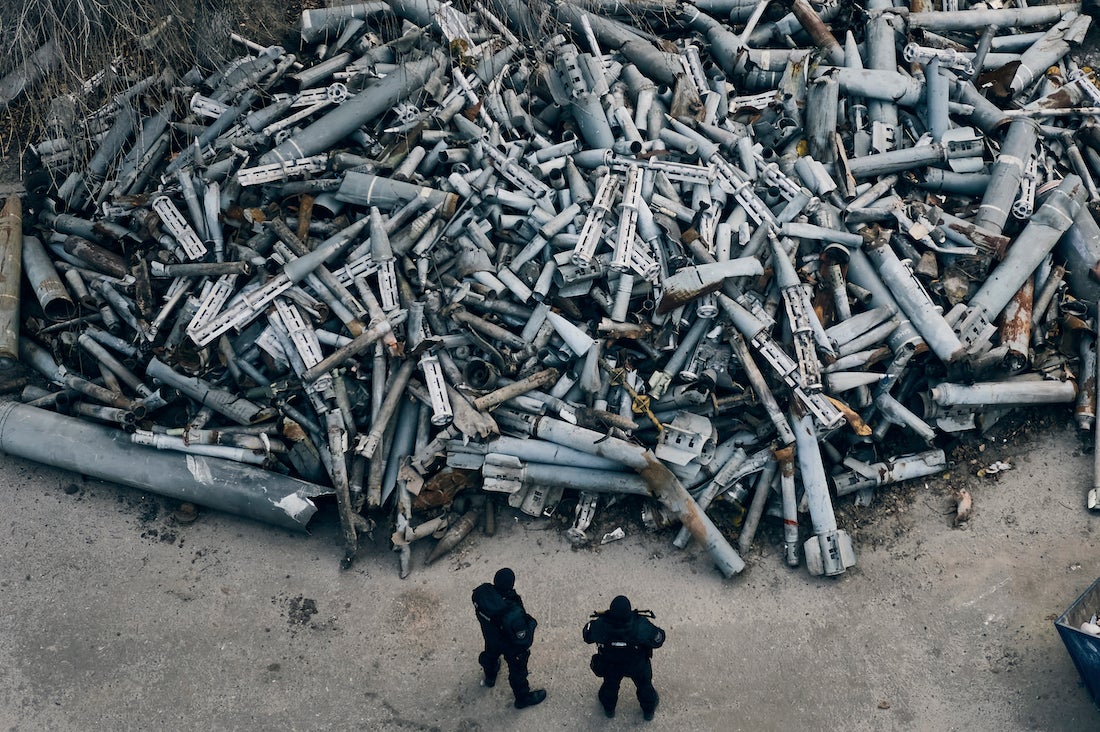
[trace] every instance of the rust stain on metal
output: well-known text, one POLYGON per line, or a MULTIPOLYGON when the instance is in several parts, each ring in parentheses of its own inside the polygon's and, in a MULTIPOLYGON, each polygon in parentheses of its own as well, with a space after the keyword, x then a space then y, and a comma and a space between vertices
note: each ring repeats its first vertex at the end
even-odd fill
POLYGON ((435 474, 427 480, 414 500, 413 505, 414 509, 424 509, 448 505, 460 491, 472 485, 474 478, 479 472, 470 470, 447 468, 435 474))
POLYGON ((71 235, 64 240, 63 247, 66 252, 85 261, 95 269, 121 279, 125 278, 130 273, 122 257, 79 236, 71 235))
POLYGON ((1075 103, 1071 95, 1064 89, 1059 90, 1042 98, 1034 103, 1034 106, 1039 109, 1063 109, 1073 107, 1075 103))
POLYGON ((862 436, 868 436, 872 434, 872 430, 870 426, 866 424, 857 412, 851 408, 844 402, 831 396, 826 395, 829 401, 840 410, 846 420, 856 434, 862 436))
POLYGON ((1030 278, 1020 289, 1005 309, 1001 327, 1001 342, 1007 346, 1012 357, 1019 362, 1017 368, 1026 363, 1031 333, 1034 287, 1033 282, 1030 278))
POLYGON ((1075 409, 1075 416, 1080 417, 1095 417, 1095 407, 1097 392, 1097 383, 1095 374, 1091 374, 1080 383, 1079 388, 1083 398, 1078 399, 1078 403, 1075 409))
POLYGON ((666 287, 656 310, 656 314, 665 314, 702 296, 720 290, 723 283, 718 282, 695 288, 666 287))
POLYGON ((706 529, 700 518, 697 506, 694 502, 685 500, 680 494, 684 490, 673 473, 651 453, 647 452, 645 456, 646 466, 638 472, 645 481, 652 496, 679 518, 683 526, 687 528, 693 536, 703 544, 706 540, 706 529))
POLYGON ((946 225, 947 228, 964 236, 976 246, 993 255, 995 259, 999 260, 1003 259, 1011 240, 1007 237, 982 231, 971 225, 952 222, 946 225))

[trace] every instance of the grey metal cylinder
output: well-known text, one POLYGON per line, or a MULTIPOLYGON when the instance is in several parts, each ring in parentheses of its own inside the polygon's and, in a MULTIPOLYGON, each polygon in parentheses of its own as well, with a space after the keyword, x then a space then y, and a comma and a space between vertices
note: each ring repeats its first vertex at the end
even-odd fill
POLYGON ((912 170, 941 162, 946 158, 943 147, 937 143, 927 145, 923 145, 853 158, 849 159, 849 171, 853 177, 860 179, 874 177, 897 172, 912 170))
POLYGON ((290 529, 304 531, 316 508, 310 498, 331 493, 331 489, 279 474, 227 460, 154 450, 132 444, 130 436, 122 431, 86 422, 15 402, 0 402, 0 452, 108 481, 290 529))
POLYGON ((934 140, 941 142, 950 125, 948 110, 949 92, 949 80, 940 72, 940 62, 934 58, 925 65, 925 102, 926 122, 934 140))
POLYGON ((919 80, 896 71, 891 71, 872 69, 855 69, 839 66, 821 68, 821 73, 829 73, 835 76, 841 90, 849 95, 909 105, 915 105, 922 101, 924 92, 923 83, 919 80))
POLYGON ((931 389, 931 398, 938 405, 948 407, 964 407, 981 408, 996 405, 1026 405, 1073 402, 1077 393, 1077 387, 1074 381, 1020 379, 994 382, 984 382, 972 384, 941 383, 931 389))
POLYGON ((40 239, 32 236, 23 236, 22 267, 28 281, 32 287, 46 317, 51 320, 60 321, 74 317, 77 312, 76 304, 68 293, 40 239))
POLYGON ((646 480, 635 473, 626 473, 545 463, 525 463, 525 481, 544 487, 560 487, 598 493, 617 493, 650 496, 646 480))
POLYGON ((954 31, 976 30, 992 25, 1004 28, 1015 28, 1039 25, 1056 22, 1065 12, 1081 10, 1080 3, 1063 4, 1009 9, 972 9, 947 12, 936 11, 908 13, 908 30, 954 31))
POLYGON ((836 475, 832 478, 838 497, 852 493, 865 488, 874 487, 936 474, 947 470, 947 461, 943 450, 935 449, 919 453, 907 455, 868 465, 862 465, 863 470, 846 472, 836 475))
POLYGON ((443 206, 442 212, 445 217, 453 214, 458 202, 458 196, 452 193, 380 176, 352 171, 347 173, 335 195, 336 200, 363 206, 373 206, 386 210, 395 209, 415 199, 425 200, 430 206, 443 206))
POLYGON ((1016 239, 1027 246, 1012 246, 1006 256, 971 299, 969 304, 971 309, 982 308, 990 319, 999 314, 1022 285, 1024 280, 1033 273, 1041 261, 1052 249, 1077 216, 1086 196, 1086 192, 1081 179, 1072 173, 1066 177, 1031 218, 1027 226, 1016 239))
POLYGON ((376 1, 346 4, 335 7, 330 7, 306 9, 302 11, 300 32, 303 41, 307 43, 314 43, 328 34, 335 36, 343 24, 352 19, 363 19, 375 14, 384 13, 390 9, 390 5, 386 2, 376 1))
POLYGON ((967 104, 975 109, 969 116, 970 121, 985 133, 990 135, 999 136, 1003 127, 1007 126, 1011 120, 1009 116, 986 97, 969 81, 957 80, 951 83, 951 101, 967 104))
POLYGON ((959 173, 948 170, 936 168, 928 168, 920 174, 916 184, 923 189, 938 192, 953 193, 972 196, 982 195, 987 190, 991 178, 990 174, 981 172, 975 173, 959 173))
POLYGON ((1100 299, 1100 227, 1088 206, 1082 206, 1074 219, 1073 223, 1061 238, 1057 246, 1059 255, 1066 261, 1067 278, 1073 295, 1088 306, 1091 315, 1096 315, 1096 304, 1100 299))
POLYGON ((1037 123, 1027 118, 1019 118, 1012 122, 1007 133, 997 160, 992 169, 990 183, 972 223, 978 226, 1000 234, 1007 220, 1012 204, 1019 190, 1025 167, 1035 151, 1039 128, 1037 123))
POLYGON ((576 34, 582 29, 581 17, 585 16, 594 34, 602 46, 617 51, 632 63, 647 77, 661 83, 674 84, 677 76, 682 70, 677 55, 660 50, 653 43, 634 32, 629 26, 619 23, 596 12, 586 12, 580 5, 566 2, 555 4, 553 11, 558 20, 571 25, 576 34))
POLYGON ((934 353, 945 363, 950 363, 963 354, 963 345, 919 281, 901 261, 885 239, 878 239, 864 250, 878 269, 883 281, 894 296, 898 305, 934 353))
MULTIPOLYGON (((878 275, 870 259, 862 249, 856 249, 849 252, 848 277, 850 282, 870 292, 872 297, 870 304, 873 307, 885 306, 900 310, 897 300, 878 275)), ((921 343, 922 339, 906 316, 891 334, 887 342, 895 353, 903 352, 914 349, 921 343)))
POLYGON ((615 138, 599 99, 595 94, 588 92, 580 95, 573 99, 570 105, 571 111, 581 136, 590 148, 595 149, 611 148, 615 141, 615 138))
POLYGON ((319 153, 327 150, 355 130, 392 108, 399 102, 423 87, 427 80, 439 70, 440 56, 431 55, 403 65, 384 78, 360 92, 260 158, 259 165, 290 161, 319 153))

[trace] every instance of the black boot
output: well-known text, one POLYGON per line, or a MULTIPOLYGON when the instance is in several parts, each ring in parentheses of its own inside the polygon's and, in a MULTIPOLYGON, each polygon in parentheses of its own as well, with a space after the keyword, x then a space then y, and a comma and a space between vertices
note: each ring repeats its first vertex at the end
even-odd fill
POLYGON ((516 709, 522 709, 537 705, 546 699, 546 691, 542 689, 536 689, 516 698, 514 705, 516 709))
POLYGON ((495 686, 497 678, 501 665, 499 656, 495 657, 486 652, 479 655, 479 663, 483 669, 484 675, 482 685, 487 688, 491 688, 495 686))
POLYGON ((603 710, 607 718, 613 718, 615 715, 615 708, 613 707, 603 706, 603 710))
POLYGON ((659 704, 659 696, 654 701, 653 707, 648 710, 643 710, 643 717, 645 721, 652 721, 654 717, 656 709, 659 704))

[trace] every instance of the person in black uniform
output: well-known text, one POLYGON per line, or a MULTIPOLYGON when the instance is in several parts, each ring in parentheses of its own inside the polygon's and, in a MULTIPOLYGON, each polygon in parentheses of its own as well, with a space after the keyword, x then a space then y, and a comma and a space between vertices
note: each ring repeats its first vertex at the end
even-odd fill
POLYGON ((592 656, 591 669, 596 676, 604 678, 597 695, 608 718, 614 717, 621 681, 625 676, 634 682, 638 699, 645 720, 652 720, 659 702, 659 696, 652 683, 651 657, 653 649, 661 647, 665 639, 665 632, 650 621, 654 614, 648 611, 633 610, 627 597, 620 595, 613 599, 607 611, 594 614, 583 630, 584 643, 597 644, 597 653, 592 656))
POLYGON ((480 585, 473 591, 472 599, 484 639, 485 649, 479 656, 479 663, 484 671, 484 686, 491 687, 495 686, 502 655, 508 666, 508 679, 515 698, 515 708, 521 709, 539 704, 547 697, 544 689, 531 690, 528 681, 528 663, 536 622, 526 611, 520 597, 514 590, 515 575, 512 569, 502 568, 496 572, 493 582, 480 585))

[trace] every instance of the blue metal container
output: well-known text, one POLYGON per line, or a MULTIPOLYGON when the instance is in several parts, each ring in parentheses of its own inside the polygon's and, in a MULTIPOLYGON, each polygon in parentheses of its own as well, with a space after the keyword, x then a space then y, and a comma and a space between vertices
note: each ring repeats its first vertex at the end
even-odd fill
POLYGON ((1098 578, 1056 619, 1055 626, 1072 660, 1096 704, 1100 705, 1100 637, 1081 630, 1082 623, 1090 622, 1095 615, 1100 614, 1100 578, 1098 578))

